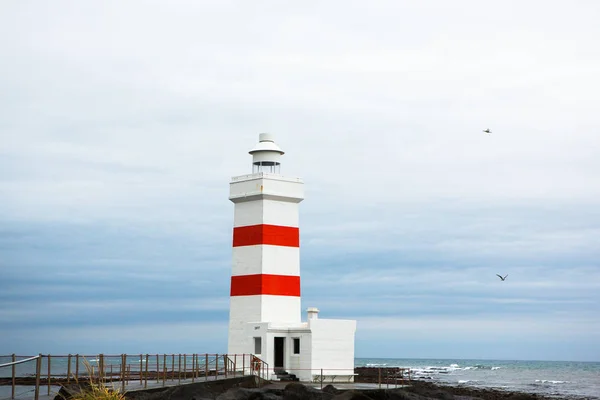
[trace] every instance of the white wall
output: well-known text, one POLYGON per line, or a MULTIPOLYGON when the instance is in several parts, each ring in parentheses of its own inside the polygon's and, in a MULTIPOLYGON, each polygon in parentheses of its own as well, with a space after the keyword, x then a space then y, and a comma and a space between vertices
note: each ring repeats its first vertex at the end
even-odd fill
POLYGON ((312 319, 308 321, 312 335, 312 363, 311 367, 314 374, 319 373, 322 367, 324 373, 352 374, 354 367, 354 343, 356 327, 356 321, 352 320, 312 319))
POLYGON ((234 210, 234 227, 248 226, 252 225, 263 224, 277 225, 298 227, 299 221, 299 207, 298 203, 265 199, 260 199, 256 200, 236 203, 234 210))
POLYGON ((285 296, 261 295, 262 300, 261 321, 270 322, 299 323, 301 322, 301 298, 294 296, 285 296))
POLYGON ((274 369, 275 365, 274 358, 274 345, 275 337, 285 337, 284 362, 284 368, 287 372, 295 374, 302 380, 306 381, 311 379, 310 374, 311 348, 311 334, 308 328, 303 327, 281 328, 277 327, 273 329, 269 323, 269 328, 266 335, 267 345, 267 353, 263 358, 269 365, 269 374, 274 374, 274 369), (300 355, 293 354, 293 338, 300 338, 300 355))
POLYGON ((311 366, 311 360, 312 336, 309 330, 290 330, 289 334, 288 353, 289 354, 287 362, 288 368, 288 372, 294 374, 302 381, 309 381, 312 379, 310 370, 311 366), (293 338, 300 338, 300 354, 298 355, 293 354, 293 338))
POLYGON ((247 334, 247 323, 251 321, 260 321, 261 315, 261 296, 234 296, 230 298, 229 326, 228 339, 228 354, 232 354, 253 353, 247 334))
POLYGON ((299 324, 301 317, 301 298, 293 296, 284 296, 256 295, 254 296, 236 296, 230 297, 230 314, 229 319, 228 354, 254 353, 253 345, 249 336, 247 336, 253 332, 249 332, 247 327, 248 323, 263 326, 259 323, 275 322, 278 323, 299 324))
POLYGON ((233 177, 230 186, 230 194, 229 199, 235 203, 242 202, 254 197, 264 195, 271 195, 277 198, 285 199, 292 202, 300 202, 304 197, 304 191, 302 179, 297 178, 290 178, 279 175, 260 173, 248 175, 237 177, 233 177))
POLYGON ((300 252, 299 248, 295 247, 268 245, 253 245, 251 246, 241 246, 233 248, 232 255, 232 275, 270 274, 300 276, 300 252))

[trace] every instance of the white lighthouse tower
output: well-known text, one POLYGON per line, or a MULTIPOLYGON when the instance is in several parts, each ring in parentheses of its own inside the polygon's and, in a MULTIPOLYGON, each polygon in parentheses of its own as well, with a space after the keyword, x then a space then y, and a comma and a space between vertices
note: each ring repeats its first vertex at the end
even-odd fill
POLYGON ((354 364, 354 336, 356 321, 318 319, 318 309, 308 308, 307 322, 301 321, 301 302, 299 238, 299 204, 304 198, 303 181, 299 178, 291 178, 280 175, 280 160, 284 153, 275 142, 272 134, 260 133, 258 144, 249 152, 252 156, 252 174, 233 177, 230 186, 230 200, 234 203, 233 256, 230 292, 230 313, 228 347, 228 354, 252 353, 269 363, 269 378, 275 378, 277 373, 283 371, 294 373, 303 380, 312 380, 312 370, 333 369, 331 375, 352 375, 354 364))

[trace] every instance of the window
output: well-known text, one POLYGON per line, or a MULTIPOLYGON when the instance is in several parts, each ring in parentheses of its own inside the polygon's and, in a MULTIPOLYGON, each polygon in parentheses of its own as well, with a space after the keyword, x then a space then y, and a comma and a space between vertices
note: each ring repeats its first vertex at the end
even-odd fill
POLYGON ((261 337, 254 337, 254 354, 262 354, 261 348, 262 349, 261 337))
POLYGON ((300 338, 293 338, 293 354, 300 354, 300 338))

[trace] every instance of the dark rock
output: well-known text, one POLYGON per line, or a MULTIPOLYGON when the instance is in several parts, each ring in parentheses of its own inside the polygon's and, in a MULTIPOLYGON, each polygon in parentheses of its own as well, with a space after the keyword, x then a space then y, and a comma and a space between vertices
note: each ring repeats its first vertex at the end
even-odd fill
POLYGON ((344 392, 333 397, 332 400, 373 400, 372 398, 363 393, 363 391, 355 390, 349 390, 344 392))
POLYGON ((332 400, 333 394, 316 389, 309 386, 306 386, 300 383, 292 382, 285 386, 283 393, 282 400, 332 400))
POLYGON ((254 389, 236 388, 232 388, 221 394, 216 397, 216 400, 281 400, 281 392, 278 393, 272 390, 266 389, 254 389))
POLYGON ((332 394, 334 395, 339 393, 340 391, 330 384, 329 384, 324 387, 323 386, 322 392, 332 394))
POLYGON ((89 382, 83 382, 80 384, 70 384, 62 385, 58 393, 54 398, 54 400, 68 400, 74 396, 78 395, 83 391, 91 390, 91 386, 89 382))

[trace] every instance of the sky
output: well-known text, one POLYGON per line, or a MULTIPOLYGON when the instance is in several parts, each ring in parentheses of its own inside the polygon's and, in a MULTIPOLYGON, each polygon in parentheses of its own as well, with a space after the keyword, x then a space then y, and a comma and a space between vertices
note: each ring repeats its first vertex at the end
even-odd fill
POLYGON ((516 359, 600 361, 600 46, 600 4, 596 1, 342 1, 103 1, 99 2, 6 0, 0 3, 0 354, 226 353, 234 205, 228 200, 230 177, 252 172, 250 151, 261 132, 271 132, 284 151, 281 173, 304 179, 306 198, 300 205, 302 308, 318 306, 321 318, 357 319, 356 357, 516 359))

